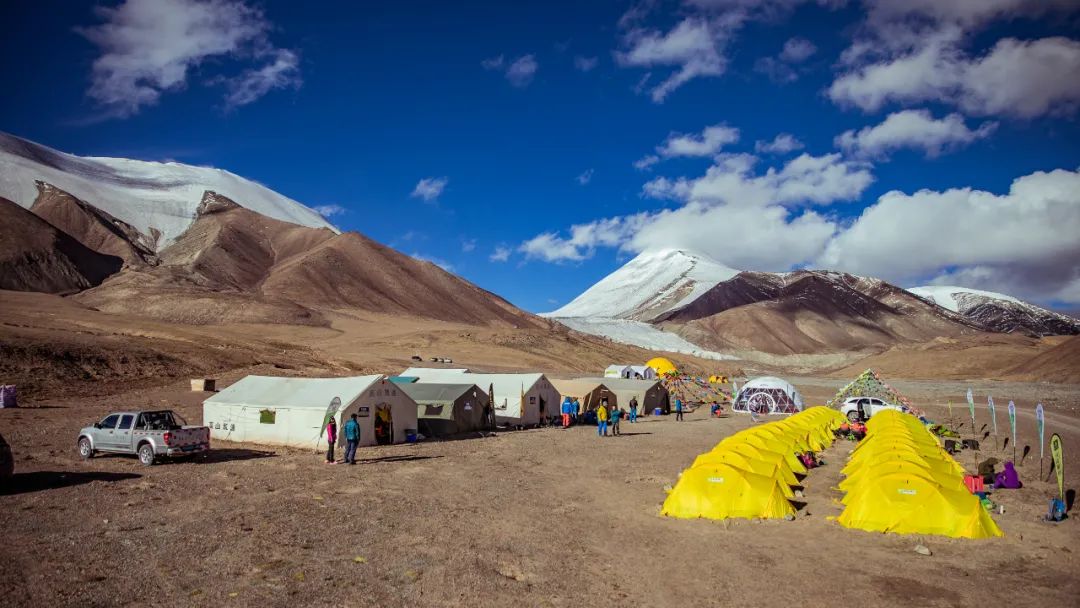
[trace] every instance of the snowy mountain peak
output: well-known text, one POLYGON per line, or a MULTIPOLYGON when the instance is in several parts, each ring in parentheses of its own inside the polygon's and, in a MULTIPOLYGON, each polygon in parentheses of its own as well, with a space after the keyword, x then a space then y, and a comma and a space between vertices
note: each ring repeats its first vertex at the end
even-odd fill
POLYGON ((910 288, 910 292, 993 330, 1008 333, 1017 332, 1038 336, 1079 334, 1080 330, 1080 320, 1036 306, 1005 294, 956 286, 923 286, 910 288))
POLYGON ((627 319, 646 321, 692 302, 717 284, 732 278, 740 272, 702 255, 683 249, 658 249, 643 252, 626 264, 591 287, 565 306, 543 316, 556 317, 593 317, 627 319))
POLYGON ((81 157, 65 153, 4 133, 0 132, 0 195, 26 208, 33 204, 38 194, 37 181, 46 182, 129 224, 146 235, 162 234, 157 247, 163 248, 172 242, 194 222, 205 191, 213 191, 256 213, 294 224, 340 231, 315 211, 260 184, 224 170, 172 162, 167 163, 103 157, 81 157))

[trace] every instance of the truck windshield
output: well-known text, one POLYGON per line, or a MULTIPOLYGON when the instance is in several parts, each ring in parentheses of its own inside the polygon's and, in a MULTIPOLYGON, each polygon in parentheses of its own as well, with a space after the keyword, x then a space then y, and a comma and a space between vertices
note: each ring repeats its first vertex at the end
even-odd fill
POLYGON ((171 430, 179 428, 171 411, 159 411, 157 412, 146 412, 141 415, 139 423, 139 428, 145 430, 171 430))

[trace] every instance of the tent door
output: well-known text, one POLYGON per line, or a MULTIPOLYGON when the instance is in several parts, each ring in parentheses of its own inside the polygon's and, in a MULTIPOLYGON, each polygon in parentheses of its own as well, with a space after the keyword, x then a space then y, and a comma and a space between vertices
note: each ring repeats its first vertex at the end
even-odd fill
POLYGON ((392 444, 394 435, 393 430, 393 423, 392 410, 390 404, 380 404, 376 406, 375 416, 373 421, 376 444, 381 445, 392 444))

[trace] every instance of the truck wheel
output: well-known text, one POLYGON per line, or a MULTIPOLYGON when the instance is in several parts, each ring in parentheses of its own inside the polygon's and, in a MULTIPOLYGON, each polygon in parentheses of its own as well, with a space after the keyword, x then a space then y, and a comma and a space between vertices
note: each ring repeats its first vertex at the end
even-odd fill
POLYGON ((138 456, 140 463, 145 466, 149 466, 153 465, 155 458, 154 447, 148 443, 143 443, 138 449, 138 456))
POLYGON ((860 414, 856 411, 852 411, 847 414, 849 421, 854 422, 859 422, 860 418, 860 414))
POLYGON ((90 440, 85 437, 79 439, 78 444, 78 449, 80 457, 85 460, 93 457, 94 453, 90 440))

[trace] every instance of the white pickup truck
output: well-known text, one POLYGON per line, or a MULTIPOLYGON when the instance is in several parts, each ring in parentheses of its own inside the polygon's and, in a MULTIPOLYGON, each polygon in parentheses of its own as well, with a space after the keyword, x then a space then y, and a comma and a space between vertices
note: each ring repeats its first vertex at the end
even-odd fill
POLYGON ((137 455, 142 465, 151 466, 158 457, 176 457, 196 455, 210 449, 210 429, 204 426, 187 426, 179 416, 170 410, 119 412, 110 414, 100 421, 82 429, 79 434, 78 447, 80 456, 85 459, 91 458, 96 452, 131 454, 137 455))
POLYGON ((907 408, 901 405, 891 404, 877 398, 859 397, 850 397, 844 401, 839 410, 852 422, 865 421, 880 411, 888 409, 894 410, 902 412, 906 412, 907 408))

